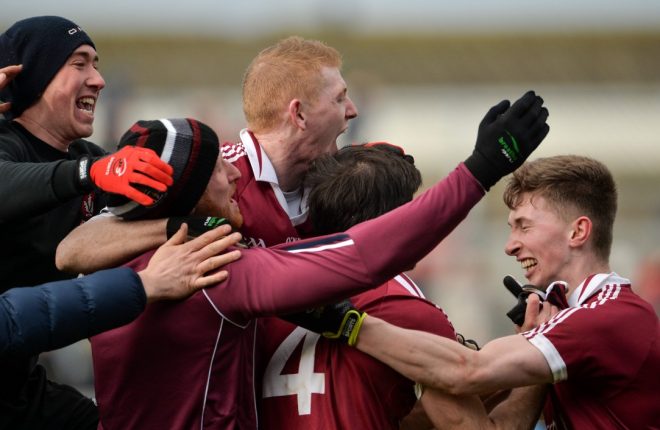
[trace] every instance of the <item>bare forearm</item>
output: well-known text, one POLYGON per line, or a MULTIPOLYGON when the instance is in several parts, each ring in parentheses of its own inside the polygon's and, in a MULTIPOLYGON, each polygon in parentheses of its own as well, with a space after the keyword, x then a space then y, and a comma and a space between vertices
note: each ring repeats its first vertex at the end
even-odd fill
POLYGON ((544 385, 540 385, 516 388, 512 390, 508 398, 493 408, 489 415, 491 421, 497 425, 497 428, 503 429, 524 430, 533 429, 540 416, 548 386, 544 385))
POLYGON ((417 401, 410 413, 401 421, 399 426, 399 430, 433 430, 434 428, 433 424, 427 415, 422 405, 421 401, 417 401))
POLYGON ((125 222, 116 218, 109 217, 96 219, 83 224, 72 231, 58 246, 56 256, 56 265, 61 270, 72 273, 88 273, 105 268, 117 266, 146 251, 162 245, 166 240, 166 219, 154 220, 125 222))
POLYGON ((404 329, 390 324, 369 315, 362 325, 356 346, 357 349, 383 362, 405 376, 423 385, 438 388, 448 392, 453 392, 465 379, 470 367, 470 356, 477 353, 462 346, 456 342, 424 332, 404 329))
POLYGON ((407 377, 425 386, 436 388, 455 395, 480 394, 494 392, 498 390, 553 382, 552 374, 545 358, 539 350, 528 342, 523 336, 517 335, 496 339, 486 344, 480 352, 474 351, 446 338, 419 331, 402 329, 370 316, 364 320, 356 346, 360 350, 385 363, 407 377))
POLYGON ((531 386, 512 390, 507 399, 499 404, 488 414, 481 400, 476 396, 453 396, 436 389, 425 389, 421 401, 428 416, 437 430, 471 430, 475 429, 490 430, 532 430, 539 417, 545 391, 542 386, 531 386))

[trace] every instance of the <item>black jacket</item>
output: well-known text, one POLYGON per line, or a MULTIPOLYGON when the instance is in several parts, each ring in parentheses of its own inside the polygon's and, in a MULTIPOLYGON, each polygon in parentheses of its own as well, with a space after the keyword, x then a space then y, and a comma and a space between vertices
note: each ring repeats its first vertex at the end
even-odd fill
POLYGON ((0 293, 11 287, 36 285, 56 280, 71 278, 73 276, 58 271, 55 266, 55 253, 57 245, 70 231, 100 210, 105 204, 103 195, 82 189, 78 182, 77 159, 83 155, 100 156, 107 154, 103 149, 92 143, 82 140, 73 141, 68 152, 61 152, 41 141, 15 122, 0 119, 0 293))

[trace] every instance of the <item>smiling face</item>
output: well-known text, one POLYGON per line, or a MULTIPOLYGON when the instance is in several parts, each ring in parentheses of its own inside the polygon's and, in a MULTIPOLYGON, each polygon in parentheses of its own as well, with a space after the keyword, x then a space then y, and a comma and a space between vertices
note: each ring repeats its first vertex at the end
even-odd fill
POLYGON ((19 119, 36 125, 57 141, 66 145, 75 139, 87 137, 92 134, 95 108, 100 92, 105 87, 105 81, 97 69, 98 57, 95 49, 88 45, 81 45, 71 55, 49 84, 40 99, 23 113, 19 119))
POLYGON ((573 234, 572 223, 559 216, 548 203, 545 198, 525 193, 521 195, 520 204, 510 211, 508 221, 510 233, 504 249, 507 254, 515 257, 520 264, 529 283, 544 289, 552 282, 566 279, 566 271, 571 261, 571 251, 570 240, 573 234))
POLYGON ((241 176, 240 171, 232 164, 226 161, 222 156, 218 156, 217 162, 206 189, 192 212, 193 215, 212 216, 217 216, 226 218, 234 228, 240 228, 243 223, 243 218, 237 203, 233 198, 236 187, 236 182, 241 176))

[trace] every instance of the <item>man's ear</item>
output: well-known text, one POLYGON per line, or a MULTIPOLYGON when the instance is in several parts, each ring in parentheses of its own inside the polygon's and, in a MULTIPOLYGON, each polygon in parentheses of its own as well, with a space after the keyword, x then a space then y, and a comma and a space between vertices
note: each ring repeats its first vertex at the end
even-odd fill
POLYGON ((290 101, 288 108, 288 115, 291 122, 293 124, 298 128, 302 130, 306 130, 306 116, 303 111, 303 107, 302 102, 298 99, 294 99, 290 101))
POLYGON ((569 242, 571 246, 576 247, 584 246, 584 245, 590 238, 593 226, 591 219, 585 216, 580 216, 572 222, 571 236, 569 242))

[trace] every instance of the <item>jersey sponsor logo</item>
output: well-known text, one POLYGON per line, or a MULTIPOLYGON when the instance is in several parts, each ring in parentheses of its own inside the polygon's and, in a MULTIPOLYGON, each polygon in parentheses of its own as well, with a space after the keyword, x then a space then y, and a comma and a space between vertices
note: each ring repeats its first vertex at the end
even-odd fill
POLYGON ((247 237, 245 240, 246 245, 250 248, 255 248, 257 247, 266 248, 267 246, 264 240, 264 239, 259 238, 247 237))
MULTIPOLYGON (((246 237, 245 242, 249 248, 258 247, 263 247, 263 248, 267 247, 265 240, 261 238, 250 237, 246 237)), ((302 239, 299 237, 287 237, 284 243, 291 243, 298 242, 302 239)))

